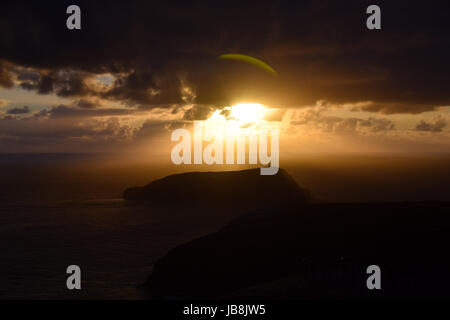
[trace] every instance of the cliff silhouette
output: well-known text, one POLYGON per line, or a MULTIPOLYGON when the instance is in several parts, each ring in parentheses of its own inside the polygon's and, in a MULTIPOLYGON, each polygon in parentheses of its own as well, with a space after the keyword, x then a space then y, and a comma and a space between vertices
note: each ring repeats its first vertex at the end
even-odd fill
POLYGON ((242 216, 218 231, 176 247, 158 261, 143 287, 154 297, 211 298, 276 299, 414 298, 449 297, 448 288, 450 284, 450 261, 447 248, 450 243, 450 203, 387 203, 381 204, 314 204, 298 210, 255 213, 242 216), (369 276, 365 271, 369 265, 378 265, 382 271, 382 290, 367 290, 366 281, 369 276))

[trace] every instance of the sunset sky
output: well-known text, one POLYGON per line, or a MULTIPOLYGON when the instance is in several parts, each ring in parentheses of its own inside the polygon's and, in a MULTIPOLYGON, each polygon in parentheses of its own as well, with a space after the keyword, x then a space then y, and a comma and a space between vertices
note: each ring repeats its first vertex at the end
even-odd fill
POLYGON ((219 6, 208 1, 172 4, 138 1, 118 3, 111 1, 60 1, 56 3, 2 1, 0 16, 0 153, 53 152, 144 152, 168 154, 171 130, 182 127, 191 128, 194 120, 206 120, 217 110, 240 103, 259 103, 275 111, 264 116, 271 121, 281 121, 281 152, 292 154, 315 152, 450 152, 450 94, 448 77, 450 73, 450 33, 448 21, 449 3, 444 1, 413 1, 377 2, 382 10, 382 30, 369 31, 366 27, 366 9, 370 1, 298 1, 291 3, 277 1, 259 2, 255 5, 226 2, 219 6), (218 56, 227 53, 241 53, 262 59, 277 71, 277 77, 243 62, 217 60, 218 56), (77 3, 82 9, 82 31, 71 31, 66 28, 66 7, 77 3))

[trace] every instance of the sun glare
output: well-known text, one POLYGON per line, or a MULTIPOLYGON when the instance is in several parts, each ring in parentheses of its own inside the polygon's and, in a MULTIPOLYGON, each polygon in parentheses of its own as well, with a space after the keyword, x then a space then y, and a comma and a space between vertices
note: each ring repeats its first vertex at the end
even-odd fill
POLYGON ((266 107, 260 104, 246 103, 236 104, 236 105, 219 110, 215 111, 208 120, 213 121, 227 121, 236 122, 242 125, 250 124, 255 123, 263 119, 265 115, 266 111, 266 107))
POLYGON ((257 104, 238 104, 231 107, 230 117, 235 119, 239 121, 248 122, 255 122, 262 119, 264 116, 265 112, 265 108, 263 105, 257 104))
POLYGON ((237 136, 251 134, 259 132, 260 129, 269 127, 271 128, 278 127, 278 125, 266 120, 265 117, 269 116, 271 111, 276 110, 267 107, 261 104, 253 103, 240 103, 235 105, 217 110, 206 120, 204 124, 212 132, 216 131, 215 134, 223 134, 223 130, 226 130, 226 135, 237 136))

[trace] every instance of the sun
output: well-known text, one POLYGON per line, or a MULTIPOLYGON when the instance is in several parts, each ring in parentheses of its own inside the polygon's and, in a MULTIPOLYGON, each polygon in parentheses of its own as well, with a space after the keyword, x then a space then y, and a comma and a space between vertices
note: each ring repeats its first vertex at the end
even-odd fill
POLYGON ((265 106, 261 104, 253 103, 240 103, 230 107, 226 107, 220 110, 216 110, 209 118, 208 120, 213 121, 222 121, 233 122, 237 124, 242 125, 253 124, 263 120, 267 110, 265 106))
POLYGON ((231 107, 231 111, 229 117, 243 122, 255 122, 264 118, 265 112, 265 106, 258 104, 254 104, 244 103, 242 104, 237 104, 231 107))

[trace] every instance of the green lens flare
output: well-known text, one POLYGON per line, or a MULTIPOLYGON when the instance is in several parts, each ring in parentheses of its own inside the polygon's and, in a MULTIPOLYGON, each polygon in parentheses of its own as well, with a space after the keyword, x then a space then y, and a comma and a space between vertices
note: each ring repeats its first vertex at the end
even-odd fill
POLYGON ((245 62, 256 66, 266 71, 275 76, 279 75, 278 74, 271 66, 264 62, 256 58, 249 56, 241 54, 223 54, 218 57, 219 60, 233 60, 245 62))

